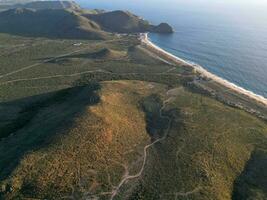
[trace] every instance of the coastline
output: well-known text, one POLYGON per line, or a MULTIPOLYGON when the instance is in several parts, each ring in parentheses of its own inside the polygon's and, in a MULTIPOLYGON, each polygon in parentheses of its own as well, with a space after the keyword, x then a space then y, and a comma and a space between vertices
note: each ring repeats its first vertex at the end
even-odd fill
POLYGON ((177 64, 184 64, 190 67, 191 67, 202 76, 222 85, 231 90, 240 94, 244 95, 257 102, 262 104, 267 107, 267 99, 264 97, 256 94, 251 91, 247 90, 228 81, 208 71, 199 65, 191 63, 172 54, 166 51, 155 44, 149 40, 148 35, 148 33, 142 33, 140 36, 141 42, 149 47, 154 49, 159 53, 160 53, 168 58, 173 62, 177 64))

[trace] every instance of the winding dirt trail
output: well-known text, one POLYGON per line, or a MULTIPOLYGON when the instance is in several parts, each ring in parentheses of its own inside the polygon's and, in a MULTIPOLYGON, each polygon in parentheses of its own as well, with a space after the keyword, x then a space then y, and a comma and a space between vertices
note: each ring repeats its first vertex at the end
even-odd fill
MULTIPOLYGON (((73 54, 78 53, 82 51, 86 50, 91 47, 86 46, 86 47, 70 52, 56 56, 52 58, 46 59, 40 62, 29 65, 13 71, 5 74, 0 75, 0 79, 4 78, 22 71, 33 68, 34 67, 38 66, 43 64, 57 59, 60 58, 67 56, 69 56, 73 54)), ((102 43, 108 43, 112 42, 117 41, 117 39, 113 39, 111 40, 105 41, 102 43)))
POLYGON ((81 72, 72 74, 60 75, 56 75, 40 77, 33 78, 21 79, 12 80, 3 82, 0 82, 0 85, 4 85, 13 83, 17 82, 28 81, 40 80, 45 79, 62 78, 63 77, 72 77, 81 75, 91 73, 101 72, 106 73, 108 73, 103 70, 99 69, 100 70, 93 70, 81 72))
POLYGON ((33 64, 19 69, 2 75, 0 75, 0 79, 1 79, 8 76, 12 75, 25 70, 35 67, 40 65, 54 60, 59 58, 72 55, 72 54, 80 52, 87 49, 89 47, 85 47, 87 48, 84 48, 74 51, 64 54, 48 59, 44 60, 44 61, 33 64))
POLYGON ((160 117, 163 119, 168 119, 168 126, 166 131, 163 137, 160 138, 156 140, 152 143, 148 145, 145 146, 143 152, 144 150, 144 155, 143 162, 142 166, 140 170, 137 174, 133 175, 129 175, 122 179, 121 181, 118 185, 112 192, 112 194, 110 200, 113 200, 116 196, 123 185, 129 181, 129 180, 137 178, 141 176, 144 170, 145 166, 147 162, 148 150, 156 144, 166 139, 167 136, 170 130, 172 120, 170 117, 166 116, 165 117, 162 113, 168 101, 168 99, 164 101, 163 104, 162 108, 160 110, 160 117))
MULTIPOLYGON (((99 72, 108 74, 123 75, 136 75, 139 73, 118 73, 110 72, 102 69, 98 69, 96 70, 92 70, 75 73, 71 74, 61 75, 54 75, 41 77, 20 79, 11 80, 3 82, 0 82, 0 86, 18 82, 31 81, 38 80, 51 79, 56 78, 69 77, 73 77, 82 75, 86 74, 99 72)), ((163 72, 155 73, 150 73, 153 74, 157 75, 169 73, 175 70, 177 68, 173 67, 163 72)), ((0 78, 1 80, 1 75, 0 78)))

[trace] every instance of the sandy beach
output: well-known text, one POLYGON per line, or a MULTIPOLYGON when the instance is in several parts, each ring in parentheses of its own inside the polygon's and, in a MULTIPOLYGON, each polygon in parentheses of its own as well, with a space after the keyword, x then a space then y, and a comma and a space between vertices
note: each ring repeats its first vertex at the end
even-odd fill
POLYGON ((248 96, 249 98, 261 103, 267 107, 267 99, 262 96, 256 94, 243 88, 236 85, 235 84, 228 81, 206 70, 202 67, 196 64, 189 62, 178 57, 164 50, 156 45, 150 41, 148 37, 148 33, 142 33, 140 37, 143 44, 144 44, 154 49, 158 53, 163 55, 169 59, 173 62, 177 64, 182 64, 187 65, 193 68, 202 76, 212 80, 218 83, 235 92, 248 96))

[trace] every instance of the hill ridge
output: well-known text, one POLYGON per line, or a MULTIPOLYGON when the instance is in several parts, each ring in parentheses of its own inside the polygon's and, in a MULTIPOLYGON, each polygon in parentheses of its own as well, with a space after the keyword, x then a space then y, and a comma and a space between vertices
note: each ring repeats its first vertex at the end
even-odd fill
POLYGON ((17 35, 28 36, 49 37, 54 38, 60 38, 93 39, 105 39, 108 34, 101 30, 99 26, 94 22, 82 16, 78 13, 71 10, 65 9, 44 9, 38 10, 26 8, 15 8, 0 12, 0 32, 13 34, 17 35))

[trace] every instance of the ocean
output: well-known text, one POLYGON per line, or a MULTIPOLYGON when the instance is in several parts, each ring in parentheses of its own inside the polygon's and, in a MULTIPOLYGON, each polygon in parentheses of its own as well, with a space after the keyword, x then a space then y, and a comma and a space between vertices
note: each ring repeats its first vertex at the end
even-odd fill
POLYGON ((167 51, 181 58, 198 64, 210 72, 235 84, 245 89, 267 98, 267 4, 266 0, 251 2, 237 0, 234 4, 231 0, 227 0, 223 3, 220 1, 204 0, 200 1, 196 0, 148 0, 144 1, 134 0, 112 0, 76 0, 82 7, 91 9, 96 8, 110 10, 129 10, 155 24, 162 22, 166 22, 173 26, 175 30, 175 34, 166 35, 150 33, 149 37, 152 42, 167 51))

